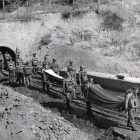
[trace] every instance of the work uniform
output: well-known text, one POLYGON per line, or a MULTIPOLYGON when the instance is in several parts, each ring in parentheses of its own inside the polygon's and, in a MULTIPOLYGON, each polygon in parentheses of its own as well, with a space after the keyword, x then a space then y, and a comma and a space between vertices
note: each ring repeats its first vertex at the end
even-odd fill
POLYGON ((83 70, 80 70, 78 73, 78 79, 81 86, 81 91, 83 96, 84 92, 85 82, 88 81, 87 72, 83 70))
POLYGON ((67 105, 68 109, 70 107, 70 103, 72 99, 76 99, 75 90, 76 86, 74 81, 69 77, 65 79, 63 83, 63 90, 66 95, 67 105))
POLYGON ((16 59, 16 67, 18 64, 23 65, 23 61, 21 57, 18 56, 16 59))
POLYGON ((3 56, 5 56, 5 67, 7 71, 8 69, 8 62, 9 62, 11 57, 10 54, 7 53, 3 56))
POLYGON ((35 57, 33 57, 32 61, 33 73, 34 74, 36 74, 38 70, 38 65, 37 67, 38 59, 35 57))
POLYGON ((132 130, 135 129, 136 125, 135 127, 135 121, 134 117, 135 111, 135 105, 136 107, 135 103, 135 99, 134 95, 133 95, 129 97, 128 102, 128 119, 127 126, 131 126, 130 125, 132 126, 132 130))
POLYGON ((59 70, 58 63, 57 65, 54 61, 51 65, 51 69, 57 74, 59 74, 59 70))
POLYGON ((47 74, 45 79, 44 80, 43 71, 44 70, 52 69, 51 68, 49 61, 48 62, 46 61, 42 63, 44 64, 43 65, 41 77, 43 86, 43 90, 45 91, 45 86, 46 86, 45 82, 47 81, 47 91, 49 91, 48 77, 47 74))
POLYGON ((20 56, 20 51, 17 47, 16 50, 16 56, 20 56))
POLYGON ((0 72, 3 68, 3 64, 4 60, 2 53, 0 55, 0 72))
POLYGON ((72 65, 68 65, 67 68, 68 73, 69 72, 71 79, 74 79, 76 82, 76 68, 72 65))
POLYGON ((16 66, 17 78, 17 82, 18 80, 19 84, 24 84, 24 69, 23 71, 24 66, 20 64, 16 66))
POLYGON ((26 65, 24 67, 25 81, 25 85, 26 87, 31 86, 31 81, 32 69, 34 68, 30 67, 32 66, 26 65))
POLYGON ((14 83, 15 81, 15 65, 14 61, 10 60, 9 62, 8 60, 8 65, 9 77, 9 81, 14 83))

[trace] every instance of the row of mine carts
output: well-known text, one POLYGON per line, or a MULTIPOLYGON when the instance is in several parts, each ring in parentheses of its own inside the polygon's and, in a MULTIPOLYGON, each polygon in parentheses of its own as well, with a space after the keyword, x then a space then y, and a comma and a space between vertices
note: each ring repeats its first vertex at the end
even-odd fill
MULTIPOLYGON (((73 103, 77 105, 87 109, 87 114, 89 115, 91 112, 96 114, 100 117, 102 117, 110 120, 113 121, 121 123, 123 122, 126 123, 127 121, 127 115, 124 110, 124 102, 126 95, 125 93, 116 92, 107 90, 103 88, 98 84, 92 84, 94 85, 89 85, 84 96, 85 97, 81 97, 79 93, 81 88, 77 87, 76 94, 76 99, 72 100, 73 103)), ((64 75, 65 75, 64 73, 59 75, 55 74, 52 70, 44 70, 43 73, 44 79, 48 79, 46 81, 46 88, 59 92, 65 96, 66 96, 63 92, 63 85, 64 75), (59 76, 62 75, 63 75, 63 76, 59 76)), ((135 114, 137 114, 135 117, 136 123, 140 125, 140 121, 139 110, 136 111, 139 111, 135 114)))

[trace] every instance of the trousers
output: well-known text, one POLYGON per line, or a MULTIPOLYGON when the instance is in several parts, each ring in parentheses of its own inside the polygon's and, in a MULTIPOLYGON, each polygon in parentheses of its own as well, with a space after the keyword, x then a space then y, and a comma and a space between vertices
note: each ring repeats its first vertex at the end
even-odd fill
POLYGON ((134 114, 134 110, 133 109, 129 109, 128 112, 128 119, 127 124, 132 126, 132 128, 135 128, 135 123, 134 114))
POLYGON ((31 86, 31 75, 25 75, 25 86, 31 86))

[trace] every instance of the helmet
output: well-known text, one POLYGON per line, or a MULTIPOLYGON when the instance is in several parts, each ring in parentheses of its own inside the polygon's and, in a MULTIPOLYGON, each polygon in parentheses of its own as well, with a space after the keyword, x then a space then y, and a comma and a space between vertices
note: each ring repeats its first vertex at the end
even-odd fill
POLYGON ((80 66, 80 69, 84 69, 84 67, 82 66, 80 66))
POLYGON ((53 57, 53 61, 56 61, 55 57, 54 59, 53 57))
POLYGON ((139 90, 139 88, 135 86, 136 87, 131 88, 134 90, 139 90))
POLYGON ((70 63, 73 63, 73 61, 70 61, 70 63))

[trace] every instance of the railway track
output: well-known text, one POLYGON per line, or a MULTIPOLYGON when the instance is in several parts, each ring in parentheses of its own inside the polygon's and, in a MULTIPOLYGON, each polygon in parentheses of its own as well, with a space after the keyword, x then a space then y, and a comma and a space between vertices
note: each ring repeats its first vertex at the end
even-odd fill
MULTIPOLYGON (((127 114, 124 112, 118 112, 117 110, 113 110, 109 109, 99 106, 98 106, 94 104, 92 104, 91 109, 93 113, 94 114, 100 117, 101 118, 105 119, 118 123, 122 124, 126 124, 127 122, 127 114)), ((87 109, 86 106, 86 101, 82 98, 78 96, 77 99, 78 100, 74 100, 71 102, 75 105, 80 107, 81 108, 87 109)), ((38 84, 36 85, 42 86, 41 78, 38 76, 33 76, 32 81, 33 84, 38 84)), ((61 91, 56 88, 55 89, 53 86, 49 88, 53 91, 51 92, 55 91, 63 96, 65 96, 61 93, 63 92, 61 91)), ((136 124, 139 125, 140 125, 140 117, 136 116, 138 117, 135 117, 136 121, 136 124)), ((6 75, 4 75, 1 80, 6 78, 6 75)))

